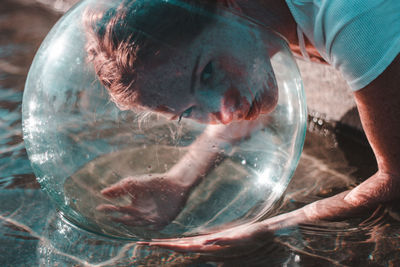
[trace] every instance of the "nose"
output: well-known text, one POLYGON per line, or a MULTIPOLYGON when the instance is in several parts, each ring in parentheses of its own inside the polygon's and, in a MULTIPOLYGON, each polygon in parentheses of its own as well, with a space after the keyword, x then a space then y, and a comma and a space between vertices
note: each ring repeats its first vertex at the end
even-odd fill
POLYGON ((241 95, 240 91, 235 87, 230 87, 224 94, 221 100, 220 106, 219 117, 222 123, 226 124, 231 122, 235 120, 241 120, 246 118, 251 106, 251 105, 246 97, 241 95))

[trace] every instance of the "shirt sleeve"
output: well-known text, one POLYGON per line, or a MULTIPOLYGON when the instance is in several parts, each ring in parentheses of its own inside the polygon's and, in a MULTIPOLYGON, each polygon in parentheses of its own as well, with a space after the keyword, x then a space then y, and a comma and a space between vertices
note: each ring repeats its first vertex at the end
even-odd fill
POLYGON ((349 0, 343 1, 321 0, 286 0, 290 10, 297 23, 304 33, 314 45, 324 59, 341 72, 353 91, 365 87, 383 72, 400 52, 400 0, 349 0))

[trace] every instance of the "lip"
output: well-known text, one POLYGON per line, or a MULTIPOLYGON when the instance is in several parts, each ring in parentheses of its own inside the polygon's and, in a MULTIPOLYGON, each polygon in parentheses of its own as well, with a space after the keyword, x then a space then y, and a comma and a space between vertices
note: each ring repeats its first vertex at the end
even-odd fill
MULTIPOLYGON (((214 119, 225 125, 230 123, 234 121, 245 120, 254 120, 258 118, 258 117, 261 113, 261 109, 262 103, 258 100, 253 100, 251 106, 246 110, 248 111, 241 112, 244 110, 237 110, 233 111, 229 110, 231 108, 224 106, 222 103, 221 107, 221 111, 210 113, 212 114, 214 119)), ((242 105, 244 106, 249 106, 248 102, 246 100, 246 103, 242 105)))
MULTIPOLYGON (((202 117, 196 115, 192 118, 202 123, 215 124, 222 124, 226 125, 234 121, 247 120, 254 120, 258 119, 261 114, 266 114, 271 112, 275 107, 277 103, 277 93, 272 93, 266 89, 265 85, 263 90, 257 92, 255 96, 252 95, 251 105, 245 97, 241 96, 239 92, 234 89, 228 93, 234 96, 232 99, 227 99, 226 95, 221 101, 220 110, 215 112, 208 113, 208 116, 202 117)), ((195 108, 195 106, 191 106, 190 108, 184 111, 184 113, 191 109, 195 108)), ((179 115, 173 116, 176 120, 179 116, 179 115)))
POLYGON ((260 100, 254 99, 252 102, 252 104, 245 118, 247 120, 255 120, 261 113, 261 109, 262 103, 261 105, 260 100))
POLYGON ((234 112, 226 111, 221 112, 221 111, 211 113, 213 118, 221 123, 225 125, 230 123, 234 121, 247 120, 253 120, 257 119, 260 113, 260 105, 257 101, 257 103, 253 103, 253 104, 249 109, 247 113, 234 112))
POLYGON ((267 114, 273 111, 275 108, 277 104, 278 100, 278 92, 275 87, 271 86, 270 88, 275 88, 275 90, 272 89, 268 90, 264 84, 262 91, 257 92, 256 98, 255 96, 253 100, 253 101, 248 113, 247 112, 246 120, 254 120, 261 114, 267 114))

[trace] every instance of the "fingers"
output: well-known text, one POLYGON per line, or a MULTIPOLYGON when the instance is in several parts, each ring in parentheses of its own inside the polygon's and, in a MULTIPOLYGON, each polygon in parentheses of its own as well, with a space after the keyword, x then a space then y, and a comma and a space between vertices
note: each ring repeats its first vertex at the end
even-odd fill
POLYGON ((131 178, 126 178, 102 190, 101 193, 103 195, 110 198, 116 198, 127 194, 135 190, 135 188, 133 188, 135 185, 131 178))
POLYGON ((118 184, 113 185, 102 190, 101 193, 103 195, 110 198, 114 198, 119 197, 126 194, 127 192, 126 188, 118 183, 118 184))
POLYGON ((207 236, 200 236, 179 238, 165 239, 154 239, 150 242, 136 242, 140 245, 156 246, 161 248, 168 249, 181 252, 201 252, 205 253, 210 252, 219 252, 231 248, 231 244, 235 244, 235 241, 229 238, 219 237, 215 237, 215 235, 211 235, 207 236))
POLYGON ((237 244, 238 240, 233 240, 229 238, 213 238, 215 239, 210 239, 206 241, 205 240, 205 245, 209 245, 220 246, 229 246, 237 244))
POLYGON ((154 239, 150 242, 141 242, 140 244, 160 247, 177 251, 192 252, 218 252, 218 253, 230 251, 242 252, 243 249, 247 250, 255 246, 259 247, 261 243, 270 242, 271 240, 265 237, 272 235, 272 233, 267 226, 258 223, 255 224, 243 225, 229 229, 224 231, 202 236, 186 237, 176 239, 154 239))
POLYGON ((131 206, 117 206, 110 204, 103 204, 96 207, 97 212, 98 211, 99 211, 107 213, 117 212, 125 214, 121 217, 110 217, 113 221, 127 225, 132 226, 143 226, 151 224, 154 224, 154 220, 147 218, 143 215, 143 212, 136 208, 131 206))
POLYGON ((225 248, 214 244, 206 245, 202 242, 197 242, 199 241, 188 239, 190 240, 178 241, 180 240, 174 241, 163 241, 141 242, 137 242, 137 244, 142 245, 156 246, 161 248, 168 249, 181 252, 215 252, 223 249, 225 248))
POLYGON ((112 185, 107 187, 101 191, 101 194, 109 198, 116 198, 128 194, 132 194, 131 196, 132 198, 146 191, 149 191, 149 188, 153 188, 156 183, 154 178, 163 177, 158 174, 151 177, 152 175, 145 176, 131 177, 127 177, 112 185))

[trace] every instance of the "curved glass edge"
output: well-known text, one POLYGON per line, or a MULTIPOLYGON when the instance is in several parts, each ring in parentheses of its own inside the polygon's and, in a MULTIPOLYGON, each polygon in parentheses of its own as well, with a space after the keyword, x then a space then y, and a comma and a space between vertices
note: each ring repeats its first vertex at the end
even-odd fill
MULTIPOLYGON (((306 118, 307 110, 306 106, 300 99, 305 99, 303 89, 301 84, 301 89, 298 89, 299 94, 299 106, 302 107, 303 112, 300 117, 301 117, 302 123, 299 124, 304 126, 298 131, 297 135, 296 142, 295 146, 301 148, 297 154, 293 159, 292 164, 293 167, 291 171, 290 178, 295 170, 295 166, 297 166, 301 153, 304 142, 305 135, 306 131, 306 118)), ((58 29, 58 25, 62 24, 68 15, 72 13, 82 7, 81 6, 87 5, 95 1, 83 1, 74 6, 64 17, 60 19, 43 42, 38 51, 46 49, 41 47, 46 44, 46 40, 53 38, 57 33, 58 29)), ((266 30, 267 30, 276 35, 281 39, 286 41, 282 36, 271 29, 261 24, 257 24, 261 27, 266 30)), ((25 106, 23 104, 22 110, 23 118, 27 116, 26 113, 27 111, 25 106)), ((25 88, 29 87, 31 70, 28 75, 27 82, 25 88)), ((31 68, 34 68, 35 66, 36 57, 42 56, 37 54, 32 64, 31 68)), ((240 18, 246 23, 247 18, 240 18)), ((110 236, 113 238, 119 238, 121 237, 110 236)), ((26 98, 26 94, 24 91, 24 99, 26 98)), ((286 187, 290 180, 289 178, 285 187, 286 187)), ((45 186, 42 182, 42 187, 46 187, 45 186)), ((109 236, 107 233, 103 236, 109 236)), ((25 129, 24 132, 24 139, 25 137, 25 129)), ((61 204, 57 202, 58 206, 61 204)), ((165 2, 170 2, 169 0, 165 2)), ((27 145, 29 146, 29 141, 27 145)), ((28 151, 29 154, 29 148, 28 151)))

